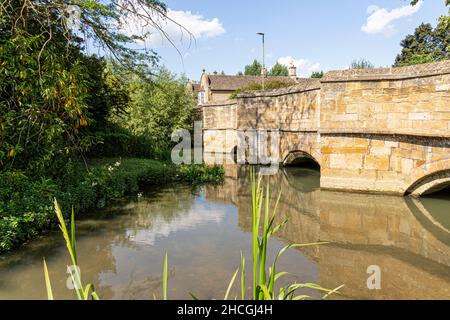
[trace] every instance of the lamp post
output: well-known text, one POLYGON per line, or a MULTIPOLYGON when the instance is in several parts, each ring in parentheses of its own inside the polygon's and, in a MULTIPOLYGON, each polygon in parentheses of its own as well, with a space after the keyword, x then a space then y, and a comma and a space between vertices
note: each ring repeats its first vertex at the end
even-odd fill
POLYGON ((265 33, 260 33, 260 32, 256 34, 262 36, 262 48, 263 52, 262 69, 261 73, 262 81, 262 88, 264 91, 265 87, 265 33))

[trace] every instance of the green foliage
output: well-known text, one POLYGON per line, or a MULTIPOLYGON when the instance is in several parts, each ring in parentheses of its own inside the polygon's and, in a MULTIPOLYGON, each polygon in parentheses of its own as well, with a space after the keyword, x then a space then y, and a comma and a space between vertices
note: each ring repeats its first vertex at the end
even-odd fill
MULTIPOLYGON (((267 80, 264 85, 264 90, 273 90, 281 88, 283 88, 295 85, 295 81, 287 79, 285 81, 277 80, 267 80)), ((247 86, 239 89, 234 92, 234 93, 230 95, 230 99, 235 99, 241 93, 255 91, 259 91, 263 90, 262 85, 262 83, 257 82, 259 83, 254 83, 247 86)))
POLYGON ((0 1, 0 54, 2 58, 0 65, 0 171, 15 169, 43 172, 64 155, 88 151, 95 139, 91 134, 106 126, 111 114, 118 116, 122 114, 129 101, 129 93, 123 85, 123 74, 114 73, 105 59, 86 55, 83 48, 87 43, 97 45, 115 61, 120 61, 124 71, 139 73, 142 65, 153 66, 158 57, 152 50, 135 50, 129 44, 147 35, 132 35, 123 33, 114 27, 124 20, 139 16, 142 21, 164 34, 160 24, 166 17, 166 6, 158 0, 128 0, 120 1, 86 0, 30 1, 0 1))
POLYGON ((83 34, 83 39, 79 39, 83 44, 87 42, 101 48, 103 52, 108 53, 117 60, 129 66, 135 66, 140 60, 150 64, 158 59, 151 49, 134 50, 132 44, 137 40, 144 40, 147 34, 130 31, 132 29, 125 31, 119 27, 124 21, 139 18, 142 23, 159 31, 164 35, 162 28, 167 14, 166 5, 158 0, 124 0, 120 1, 88 0, 78 0, 36 1, 19 0, 15 1, 3 1, 0 5, 0 12, 2 16, 0 30, 13 37, 18 34, 22 34, 26 37, 39 34, 44 36, 46 44, 38 48, 44 52, 58 42, 63 46, 60 52, 64 52, 64 47, 72 42, 75 37, 73 32, 83 34))
POLYGON ((135 136, 125 130, 115 130, 111 131, 103 131, 95 132, 92 137, 92 145, 86 154, 87 156, 94 157, 98 155, 105 157, 133 157, 142 158, 163 159, 165 160, 169 158, 168 153, 157 153, 152 147, 152 141, 145 136, 135 136))
POLYGON ((141 185, 162 185, 176 181, 194 184, 209 183, 219 183, 223 177, 223 169, 216 167, 206 167, 197 165, 177 167, 169 163, 154 160, 142 159, 119 159, 98 159, 89 162, 89 172, 78 162, 68 161, 65 168, 60 171, 65 175, 47 179, 36 180, 20 171, 0 173, 0 252, 5 252, 33 238, 51 226, 53 214, 52 199, 57 198, 64 211, 68 211, 73 207, 76 212, 84 212, 89 209, 104 208, 113 200, 128 195, 137 193, 141 185))
POLYGON ((115 71, 114 62, 109 62, 104 58, 98 58, 95 56, 83 56, 82 62, 86 69, 87 85, 87 90, 86 103, 88 107, 87 111, 90 121, 88 129, 91 132, 104 129, 108 124, 108 120, 111 115, 120 116, 125 113, 125 109, 130 100, 128 92, 123 84, 124 80, 123 75, 115 71))
POLYGON ((161 68, 157 74, 151 77, 151 81, 133 74, 129 74, 127 78, 127 89, 130 93, 130 102, 126 109, 126 115, 120 117, 114 116, 110 119, 118 126, 124 128, 134 135, 140 137, 145 137, 150 143, 154 151, 158 153, 163 153, 170 149, 172 143, 170 138, 175 129, 185 128, 189 129, 193 126, 195 99, 186 92, 186 87, 187 79, 177 77, 164 68, 161 68))
POLYGON ((412 35, 408 35, 401 43, 402 51, 396 58, 394 65, 396 67, 406 66, 450 59, 450 17, 446 16, 441 16, 439 19, 438 24, 435 29, 429 24, 421 24, 412 35))
POLYGON ((217 184, 222 182, 225 173, 223 167, 217 166, 190 165, 189 165, 182 165, 178 167, 179 176, 181 180, 196 185, 209 183, 212 184, 217 184))
POLYGON ((287 76, 289 75, 289 71, 287 67, 277 62, 271 69, 269 73, 269 76, 287 76))
POLYGON ((322 71, 314 71, 313 73, 312 71, 311 78, 322 78, 324 76, 324 72, 322 71))
POLYGON ((2 58, 0 74, 0 169, 14 167, 37 170, 52 162, 53 158, 59 154, 64 154, 66 149, 76 145, 76 136, 79 131, 80 127, 87 124, 86 85, 85 75, 87 70, 78 58, 78 47, 69 47, 65 55, 61 54, 61 46, 48 44, 46 50, 40 52, 39 48, 45 43, 45 37, 41 35, 29 36, 18 35, 11 39, 0 38, 0 54, 2 58))
POLYGON ((350 66, 350 69, 373 69, 374 67, 374 65, 369 61, 363 58, 362 58, 358 60, 353 60, 350 66))
MULTIPOLYGON (((262 64, 258 61, 256 59, 250 64, 245 66, 244 69, 244 75, 249 76, 261 76, 262 72, 262 64)), ((268 76, 288 76, 289 72, 287 67, 277 62, 271 69, 268 73, 268 76)), ((241 71, 238 75, 242 75, 241 71)))
POLYGON ((255 59, 250 65, 246 65, 244 69, 244 75, 249 76, 261 76, 262 70, 262 64, 255 59))

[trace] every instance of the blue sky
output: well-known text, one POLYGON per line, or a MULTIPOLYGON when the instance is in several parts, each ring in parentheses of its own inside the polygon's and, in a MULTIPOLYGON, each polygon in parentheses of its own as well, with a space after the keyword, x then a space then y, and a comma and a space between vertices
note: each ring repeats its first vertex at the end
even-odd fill
POLYGON ((261 40, 255 32, 266 32, 266 60, 268 66, 275 64, 280 57, 285 62, 292 58, 299 67, 299 74, 305 75, 316 69, 325 71, 346 68, 354 58, 366 58, 377 66, 390 66, 400 51, 400 41, 422 22, 436 24, 437 17, 447 12, 443 0, 425 0, 416 8, 408 7, 409 1, 403 0, 309 0, 170 0, 166 0, 172 17, 190 29, 196 36, 195 43, 189 41, 185 33, 182 37, 177 28, 172 28, 172 36, 181 52, 181 57, 175 49, 166 43, 157 40, 152 44, 162 58, 161 62, 174 72, 184 73, 191 79, 198 80, 203 68, 210 72, 223 70, 228 74, 235 74, 255 58, 261 58, 261 40))

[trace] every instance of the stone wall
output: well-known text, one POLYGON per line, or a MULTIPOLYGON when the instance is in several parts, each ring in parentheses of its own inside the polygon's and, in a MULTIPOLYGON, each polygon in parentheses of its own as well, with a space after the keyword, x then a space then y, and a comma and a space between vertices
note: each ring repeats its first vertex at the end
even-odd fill
POLYGON ((322 161, 322 177, 321 184, 323 188, 402 194, 413 191, 412 186, 428 175, 438 171, 450 169, 450 129, 450 62, 437 63, 410 67, 367 70, 351 70, 330 72, 322 79, 320 133, 322 161))
POLYGON ((224 102, 204 104, 203 108, 203 135, 204 153, 209 154, 214 153, 223 154, 230 153, 236 145, 237 113, 237 101, 233 100, 224 102))
POLYGON ((203 108, 205 152, 230 152, 237 141, 237 131, 253 129, 275 129, 280 131, 280 162, 287 163, 300 156, 312 158, 321 166, 321 187, 328 189, 342 189, 352 191, 421 195, 429 190, 436 190, 450 183, 450 61, 409 67, 335 71, 327 73, 323 79, 303 79, 297 86, 271 91, 241 94, 236 101, 207 105, 203 108), (225 134, 226 129, 235 130, 233 134, 225 134))

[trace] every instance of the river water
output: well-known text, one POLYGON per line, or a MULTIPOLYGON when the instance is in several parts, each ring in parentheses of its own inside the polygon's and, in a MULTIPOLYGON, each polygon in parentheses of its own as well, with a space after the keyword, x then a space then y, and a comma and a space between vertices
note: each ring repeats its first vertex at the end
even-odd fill
MULTIPOLYGON (((445 193, 420 200, 397 197, 324 191, 319 188, 319 173, 311 169, 299 168, 285 168, 269 178, 273 197, 281 190, 282 194, 277 217, 278 222, 288 220, 287 224, 271 242, 268 255, 272 256, 287 243, 330 242, 324 245, 291 250, 280 259, 279 269, 292 273, 285 281, 314 282, 330 289, 345 284, 338 299, 450 299, 450 196, 445 193), (369 289, 367 283, 369 266, 378 266, 381 273, 381 289, 369 289)), ((189 292, 203 299, 222 299, 232 275, 240 263, 240 251, 247 257, 247 266, 251 266, 251 220, 248 167, 227 167, 225 181, 222 186, 195 188, 176 186, 145 192, 143 196, 100 212, 94 212, 77 223, 78 255, 83 281, 94 283, 101 299, 161 299, 162 273, 163 255, 167 251, 169 258, 169 299, 190 299, 189 292)), ((46 299, 46 294, 42 266, 43 257, 47 259, 55 297, 61 299, 71 299, 76 296, 67 286, 66 266, 69 261, 61 235, 57 232, 52 232, 10 254, 0 256, 0 299, 46 299)), ((319 297, 316 292, 304 291, 315 299, 319 297)), ((232 298, 239 293, 237 289, 232 291, 232 298)))

